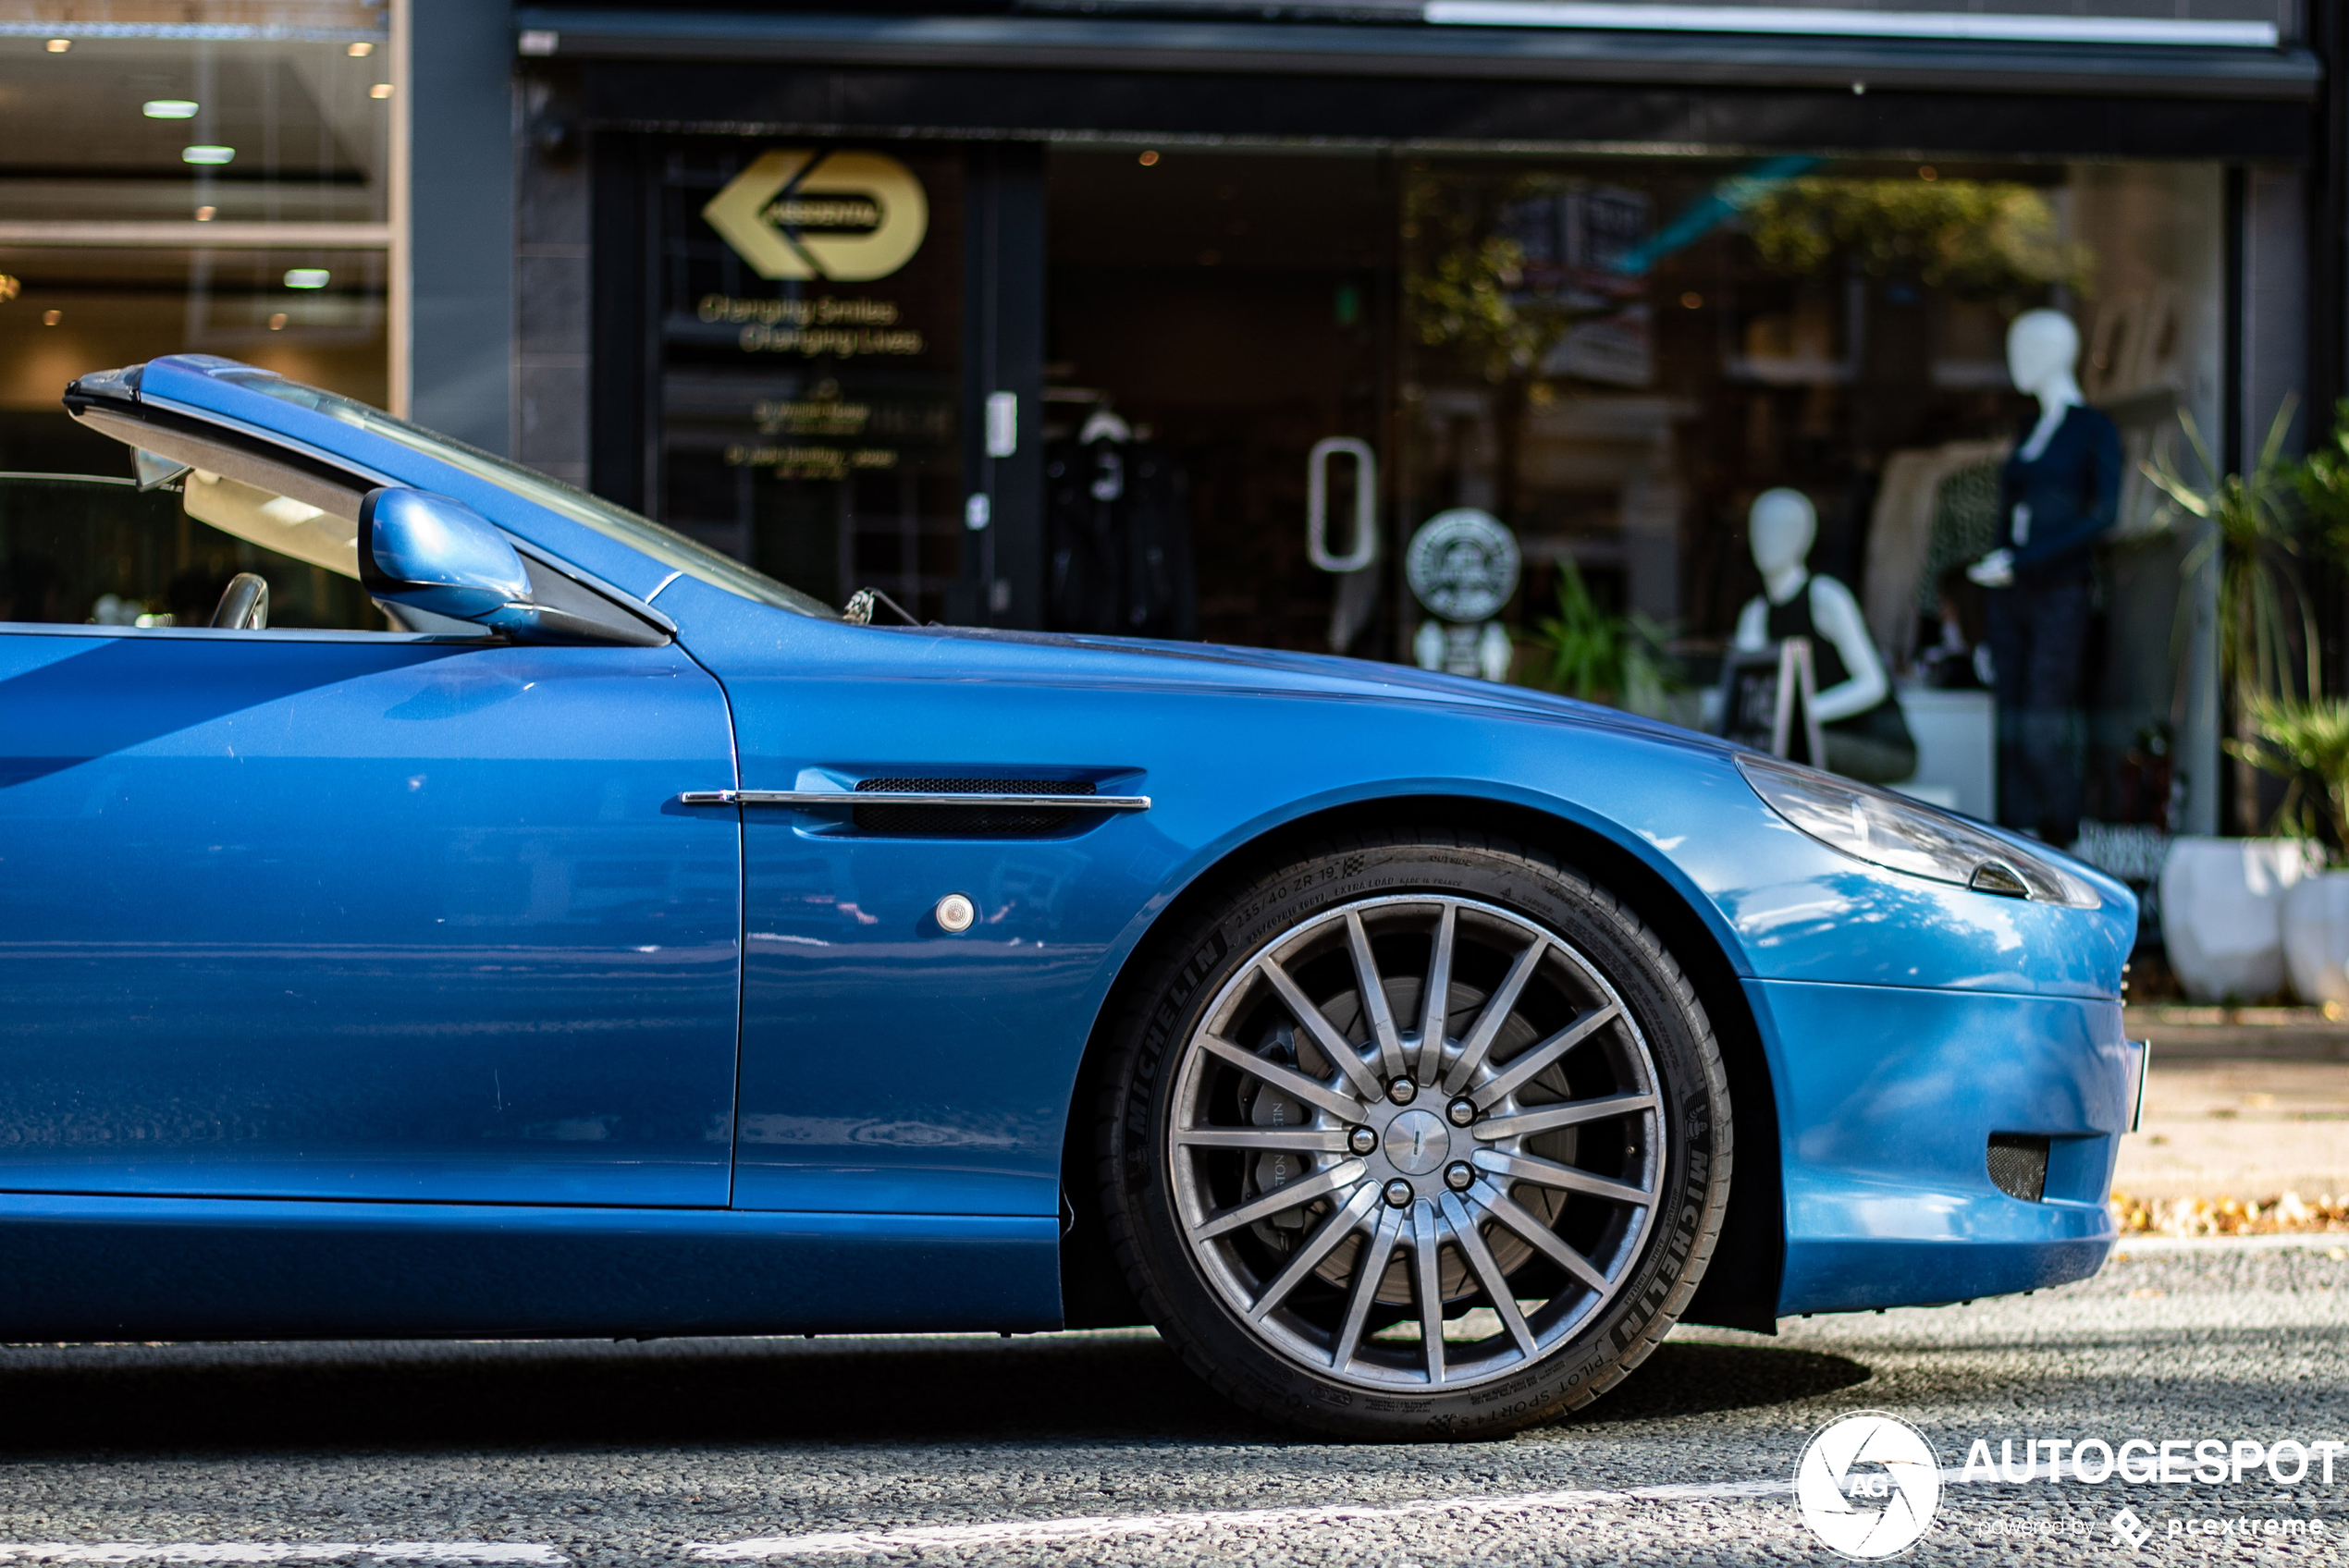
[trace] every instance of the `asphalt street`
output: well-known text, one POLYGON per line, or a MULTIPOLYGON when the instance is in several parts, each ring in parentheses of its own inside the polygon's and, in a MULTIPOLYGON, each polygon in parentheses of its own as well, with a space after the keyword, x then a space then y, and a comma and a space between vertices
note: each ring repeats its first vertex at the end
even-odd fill
POLYGON ((1921 1428, 1948 1476, 1930 1529, 1902 1561, 2030 1562, 2349 1560, 2349 1456, 2287 1487, 2258 1467, 2214 1485, 1961 1480, 1970 1444, 2044 1439, 2349 1441, 2349 1263, 2338 1250, 2238 1246, 2116 1259, 2097 1280, 2019 1299, 1789 1323, 1776 1339, 1706 1329, 1677 1333, 1639 1373, 1583 1415, 1495 1443, 1352 1448, 1303 1439, 1245 1418, 1195 1383, 1146 1331, 1031 1337, 609 1343, 24 1346, 0 1352, 0 1561, 1157 1563, 1211 1561, 1348 1564, 1839 1562, 1803 1524, 1788 1486, 1810 1434, 1844 1412, 1880 1408, 1921 1428), (2124 1506, 2147 1532, 2132 1549, 2111 1523, 2124 1506))

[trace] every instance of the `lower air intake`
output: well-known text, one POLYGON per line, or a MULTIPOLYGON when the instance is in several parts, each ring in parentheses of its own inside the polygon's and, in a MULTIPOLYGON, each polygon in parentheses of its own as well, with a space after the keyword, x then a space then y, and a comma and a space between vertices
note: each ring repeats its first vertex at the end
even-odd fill
MULTIPOLYGON (((857 829, 879 835, 934 838, 996 838, 1039 837, 1058 833, 1077 818, 1080 812, 1045 807, 963 807, 928 804, 857 806, 853 815, 857 829)), ((1088 796, 1097 792, 1093 782, 1014 778, 874 778, 858 782, 856 791, 1088 796)))
POLYGON ((1993 1133, 1988 1139, 1986 1154, 1988 1175, 1995 1185, 2009 1195, 2036 1203, 2044 1197, 2051 1141, 2046 1136, 1993 1133))

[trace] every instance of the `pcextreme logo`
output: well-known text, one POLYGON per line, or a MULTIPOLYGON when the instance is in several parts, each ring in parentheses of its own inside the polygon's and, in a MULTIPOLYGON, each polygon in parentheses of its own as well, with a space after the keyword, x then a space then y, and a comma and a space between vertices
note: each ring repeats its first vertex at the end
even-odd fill
POLYGON ((873 152, 780 149, 764 153, 724 187, 703 209, 703 218, 765 279, 868 282, 895 273, 916 254, 927 234, 928 204, 921 183, 901 162, 873 152))
POLYGON ((1886 1558, 1904 1550, 1926 1533, 1937 1504, 1941 1482, 1938 1462, 1927 1441, 1914 1427, 1886 1412, 1862 1411, 1841 1417, 1815 1432, 1802 1453, 1795 1479, 1796 1499, 1803 1520, 1826 1546, 1846 1556, 1858 1559, 1886 1558))

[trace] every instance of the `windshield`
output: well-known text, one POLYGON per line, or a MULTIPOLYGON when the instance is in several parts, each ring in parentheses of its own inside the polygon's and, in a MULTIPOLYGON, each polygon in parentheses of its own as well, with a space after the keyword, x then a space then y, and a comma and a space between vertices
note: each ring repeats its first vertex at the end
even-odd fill
POLYGON ((770 579, 744 563, 637 514, 583 491, 441 435, 426 431, 352 399, 292 382, 265 371, 243 370, 218 373, 219 379, 324 413, 448 463, 524 499, 617 540, 696 580, 758 602, 809 615, 837 619, 838 612, 812 596, 770 579))

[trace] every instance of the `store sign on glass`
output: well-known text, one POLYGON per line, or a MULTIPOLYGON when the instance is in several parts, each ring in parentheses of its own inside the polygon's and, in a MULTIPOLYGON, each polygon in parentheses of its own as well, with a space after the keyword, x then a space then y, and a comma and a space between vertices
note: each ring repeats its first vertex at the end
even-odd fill
POLYGON ((666 162, 662 432, 664 520, 834 603, 859 586, 876 586, 925 615, 938 613, 957 570, 961 531, 956 374, 960 342, 959 160, 855 148, 776 147, 702 141, 678 144, 666 162))
POLYGON ((918 251, 928 228, 928 202, 919 180, 899 160, 876 153, 777 150, 764 153, 735 178, 703 209, 703 216, 763 278, 858 282, 884 278, 903 267, 918 251))

